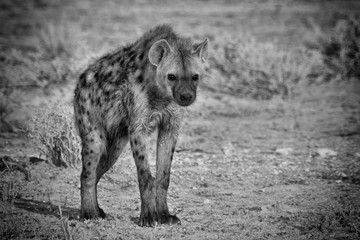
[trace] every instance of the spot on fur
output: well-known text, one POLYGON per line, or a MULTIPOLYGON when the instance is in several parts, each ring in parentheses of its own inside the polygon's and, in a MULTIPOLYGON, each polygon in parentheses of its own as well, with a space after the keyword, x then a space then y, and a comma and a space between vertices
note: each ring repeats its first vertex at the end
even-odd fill
POLYGON ((137 83, 142 83, 144 79, 143 76, 144 75, 139 75, 136 80, 137 80, 137 83))
POLYGON ((133 153, 135 159, 137 157, 139 153, 138 152, 136 149, 133 153))

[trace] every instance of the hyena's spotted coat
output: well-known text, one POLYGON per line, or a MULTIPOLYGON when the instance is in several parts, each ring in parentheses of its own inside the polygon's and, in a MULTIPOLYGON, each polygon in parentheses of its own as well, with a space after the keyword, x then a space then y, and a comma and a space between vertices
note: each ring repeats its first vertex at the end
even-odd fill
POLYGON ((187 106, 195 101, 198 82, 204 75, 203 65, 207 58, 207 39, 198 44, 192 44, 190 39, 180 37, 167 25, 161 25, 144 34, 138 41, 119 50, 103 57, 90 66, 80 77, 75 93, 74 105, 76 121, 82 141, 82 160, 83 166, 81 176, 81 218, 88 218, 106 217, 104 211, 98 206, 97 197, 97 184, 101 177, 115 162, 129 140, 136 164, 141 200, 140 226, 154 226, 155 222, 173 224, 180 223, 179 219, 169 213, 166 199, 169 182, 171 164, 178 134, 180 121, 182 117, 182 107, 187 106), (144 138, 158 128, 156 171, 155 178, 151 176, 144 138))

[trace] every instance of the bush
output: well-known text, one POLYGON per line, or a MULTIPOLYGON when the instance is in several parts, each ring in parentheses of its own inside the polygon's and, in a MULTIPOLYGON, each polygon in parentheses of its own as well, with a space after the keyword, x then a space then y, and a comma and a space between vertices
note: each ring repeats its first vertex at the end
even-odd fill
POLYGON ((34 43, 36 50, 36 54, 21 55, 17 57, 22 64, 18 67, 21 72, 27 72, 26 76, 19 75, 18 77, 34 84, 40 87, 48 88, 54 85, 67 83, 75 77, 76 67, 74 62, 76 62, 75 57, 77 47, 76 32, 76 27, 71 27, 62 20, 58 23, 50 22, 46 23, 37 31, 34 39, 34 43))
POLYGON ((290 89, 298 83, 307 79, 313 73, 316 66, 319 66, 320 60, 316 52, 301 48, 293 50, 286 50, 282 49, 272 42, 263 43, 256 41, 254 37, 247 35, 241 37, 233 36, 221 37, 214 40, 212 55, 209 60, 210 64, 210 69, 213 80, 207 84, 209 88, 214 88, 231 94, 243 96, 249 96, 256 99, 269 99, 276 95, 287 97, 290 93, 290 89))
POLYGON ((337 21, 337 22, 331 33, 328 36, 323 34, 322 39, 323 44, 321 50, 323 56, 323 60, 330 74, 338 76, 342 78, 351 78, 353 77, 360 78, 360 21, 359 17, 351 16, 342 19, 337 21))
POLYGON ((74 33, 69 31, 73 29, 63 22, 60 24, 56 24, 52 22, 48 22, 40 29, 37 36, 38 40, 38 51, 43 53, 42 54, 45 59, 53 59, 61 57, 65 59, 71 57, 71 55, 76 48, 74 43, 74 39, 70 39, 74 33))
POLYGON ((7 119, 11 113, 13 113, 16 108, 20 105, 20 96, 19 92, 10 85, 4 80, 2 84, 0 84, 0 132, 13 132, 14 130, 12 126, 8 123, 7 119))
POLYGON ((0 61, 0 132, 13 132, 14 130, 12 126, 8 123, 9 117, 14 111, 14 110, 20 106, 22 100, 20 91, 16 87, 17 81, 13 79, 9 73, 9 69, 7 67, 9 60, 4 52, 0 53, 0 59, 3 61, 0 61))
POLYGON ((74 123, 72 107, 68 104, 62 103, 57 103, 53 105, 45 107, 40 110, 30 119, 28 128, 30 137, 35 146, 40 152, 46 156, 47 160, 58 166, 73 167, 77 167, 80 162, 81 148, 80 139, 76 131, 76 128, 74 123))
POLYGON ((22 96, 28 92, 30 88, 39 88, 43 89, 45 93, 59 85, 63 85, 74 79, 77 71, 76 58, 77 42, 75 33, 76 27, 69 27, 64 21, 57 24, 50 22, 41 25, 39 29, 35 28, 34 36, 28 38, 26 42, 19 41, 6 45, 0 55, 0 131, 15 131, 9 121, 9 116, 20 106, 23 101, 22 96))

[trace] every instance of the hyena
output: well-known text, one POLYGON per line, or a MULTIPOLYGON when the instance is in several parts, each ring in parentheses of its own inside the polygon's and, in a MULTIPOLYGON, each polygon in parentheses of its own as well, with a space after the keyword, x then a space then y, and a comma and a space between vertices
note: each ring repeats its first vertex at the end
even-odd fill
POLYGON ((74 106, 76 122, 82 142, 81 205, 80 217, 87 219, 105 217, 104 211, 99 207, 97 199, 97 185, 103 174, 111 168, 126 145, 129 141, 136 166, 141 200, 140 226, 154 226, 156 222, 163 224, 180 224, 179 218, 169 213, 167 202, 167 193, 170 179, 170 170, 184 108, 195 101, 198 84, 204 75, 204 64, 207 60, 208 52, 208 39, 194 45, 189 38, 179 37, 169 25, 160 25, 147 32, 135 42, 124 47, 99 59, 81 74, 75 91, 74 106), (157 129, 156 173, 154 178, 150 171, 145 140, 147 136, 157 129))

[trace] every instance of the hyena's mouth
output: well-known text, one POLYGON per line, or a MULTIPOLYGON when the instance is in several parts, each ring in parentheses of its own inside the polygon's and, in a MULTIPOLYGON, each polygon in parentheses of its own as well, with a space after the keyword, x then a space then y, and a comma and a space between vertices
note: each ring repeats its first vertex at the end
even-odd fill
POLYGON ((193 102, 194 101, 190 102, 177 102, 180 106, 185 107, 186 107, 192 104, 193 102))
POLYGON ((192 98, 188 100, 186 98, 185 100, 183 99, 175 98, 176 103, 181 106, 184 107, 186 107, 190 105, 195 101, 195 97, 192 97, 192 98))

